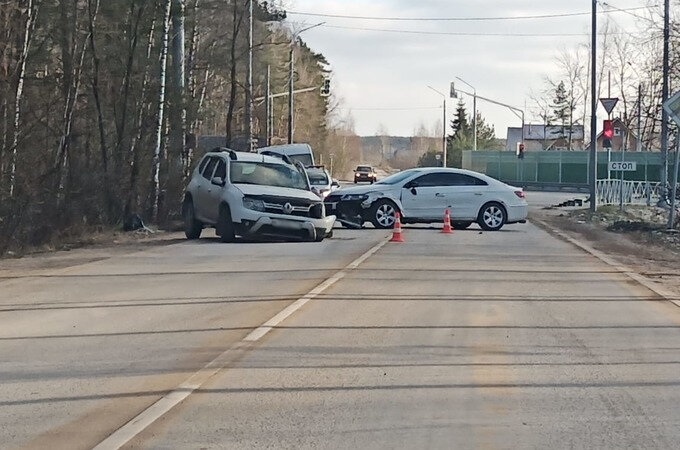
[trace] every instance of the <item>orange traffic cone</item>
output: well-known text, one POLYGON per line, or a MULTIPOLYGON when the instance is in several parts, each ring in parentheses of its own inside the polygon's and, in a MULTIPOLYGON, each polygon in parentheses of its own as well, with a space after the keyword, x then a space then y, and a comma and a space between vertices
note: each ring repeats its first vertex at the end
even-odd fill
POLYGON ((400 213, 396 212, 395 218, 395 222, 393 232, 393 236, 390 242, 400 243, 404 243, 405 241, 403 237, 402 229, 401 224, 400 217, 400 213))
POLYGON ((449 209, 446 209, 445 212, 444 221, 444 225, 442 231, 443 234, 451 234, 453 233, 453 229, 451 225, 451 220, 450 213, 449 209))

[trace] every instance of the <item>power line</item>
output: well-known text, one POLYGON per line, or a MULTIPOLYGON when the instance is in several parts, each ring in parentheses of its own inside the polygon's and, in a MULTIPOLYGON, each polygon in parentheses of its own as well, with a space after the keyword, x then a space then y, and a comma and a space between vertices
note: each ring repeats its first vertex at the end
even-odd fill
POLYGON ((360 107, 356 108, 352 107, 340 107, 335 109, 341 110, 364 111, 399 111, 422 110, 429 110, 442 109, 442 106, 438 106, 434 107, 393 107, 395 108, 389 107, 360 107))
MULTIPOLYGON (((364 31, 407 34, 428 35, 455 36, 493 37, 576 37, 589 36, 589 33, 504 33, 482 32, 444 32, 417 30, 381 29, 377 28, 344 26, 332 25, 323 25, 324 28, 341 29, 347 30, 364 31)), ((601 35, 615 35, 632 34, 629 32, 618 32, 601 33, 601 35)))
MULTIPOLYGON (((397 21, 506 21, 536 19, 547 19, 571 17, 586 16, 590 16, 592 12, 559 13, 536 15, 514 16, 476 17, 453 17, 443 18, 425 17, 417 18, 403 17, 359 16, 319 13, 292 11, 287 11, 287 14, 292 15, 345 19, 366 20, 397 21)), ((622 9, 617 9, 614 11, 600 11, 600 14, 609 14, 613 12, 626 12, 647 9, 658 5, 654 5, 647 7, 647 6, 622 9)))

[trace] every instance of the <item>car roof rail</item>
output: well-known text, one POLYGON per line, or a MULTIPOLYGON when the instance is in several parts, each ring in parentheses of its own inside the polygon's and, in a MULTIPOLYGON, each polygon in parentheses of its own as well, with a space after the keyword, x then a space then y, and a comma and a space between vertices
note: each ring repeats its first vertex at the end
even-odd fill
POLYGON ((275 157, 281 159, 288 164, 293 165, 294 165, 291 159, 286 155, 285 155, 271 151, 264 151, 260 152, 261 155, 275 157))
POLYGON ((214 149, 209 152, 212 153, 228 153, 229 155, 230 160, 234 161, 238 159, 237 152, 233 150, 226 147, 215 147, 214 149))

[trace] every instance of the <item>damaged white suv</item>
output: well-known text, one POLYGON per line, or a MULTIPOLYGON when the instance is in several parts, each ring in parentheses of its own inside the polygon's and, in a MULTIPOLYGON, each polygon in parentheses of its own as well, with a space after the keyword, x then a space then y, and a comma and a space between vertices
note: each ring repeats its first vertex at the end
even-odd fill
POLYGON ((287 157, 234 151, 227 149, 215 149, 204 156, 193 173, 192 179, 186 190, 182 208, 186 238, 198 240, 204 227, 214 227, 222 242, 232 242, 238 236, 271 236, 307 240, 319 242, 331 235, 336 216, 326 216, 324 204, 317 195, 312 192, 304 167, 292 164, 287 157))

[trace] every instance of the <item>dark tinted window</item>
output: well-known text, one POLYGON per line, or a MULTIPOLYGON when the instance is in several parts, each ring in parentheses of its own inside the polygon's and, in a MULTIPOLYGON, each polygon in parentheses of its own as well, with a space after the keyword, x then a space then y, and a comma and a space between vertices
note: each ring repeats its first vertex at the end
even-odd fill
POLYGON ((442 173, 432 173, 421 176, 414 181, 420 187, 431 187, 448 186, 449 181, 447 177, 448 174, 442 173))
POLYGON ((445 174, 446 178, 447 186, 480 186, 487 185, 486 182, 480 179, 466 174, 454 173, 448 173, 450 174, 445 174))
POLYGON ((209 160, 202 173, 203 177, 209 180, 213 179, 212 178, 212 175, 217 162, 217 158, 211 157, 209 160))
POLYGON ((208 163, 210 159, 211 158, 205 157, 201 162, 199 166, 199 173, 201 173, 202 174, 205 167, 208 163))
POLYGON ((223 180, 226 180, 226 162, 220 158, 217 163, 217 167, 213 176, 213 178, 218 177, 219 177, 223 180))
POLYGON ((373 169, 369 166, 358 166, 356 170, 356 171, 361 172, 371 172, 372 170, 373 169))

